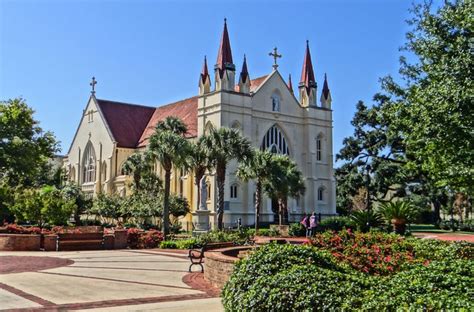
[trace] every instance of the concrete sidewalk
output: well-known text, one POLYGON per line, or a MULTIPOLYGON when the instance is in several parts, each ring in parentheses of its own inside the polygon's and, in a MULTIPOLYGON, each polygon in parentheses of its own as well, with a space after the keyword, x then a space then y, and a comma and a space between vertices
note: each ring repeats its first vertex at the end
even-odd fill
POLYGON ((111 251, 45 252, 1 252, 0 257, 0 309, 10 310, 14 309, 37 310, 81 310, 90 309, 98 311, 154 311, 158 310, 177 311, 223 311, 220 299, 208 285, 199 285, 200 275, 193 275, 193 283, 189 282, 188 273, 189 260, 183 255, 155 250, 117 250, 111 251), (4 271, 13 273, 2 273, 2 267, 4 271))

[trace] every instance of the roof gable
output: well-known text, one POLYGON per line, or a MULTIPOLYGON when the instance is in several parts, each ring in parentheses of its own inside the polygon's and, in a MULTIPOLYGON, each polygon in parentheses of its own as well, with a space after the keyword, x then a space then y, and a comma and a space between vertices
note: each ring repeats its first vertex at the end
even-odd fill
POLYGON ((151 107, 112 101, 97 99, 97 103, 114 140, 117 142, 117 146, 128 148, 135 148, 140 138, 155 110, 155 108, 151 107))

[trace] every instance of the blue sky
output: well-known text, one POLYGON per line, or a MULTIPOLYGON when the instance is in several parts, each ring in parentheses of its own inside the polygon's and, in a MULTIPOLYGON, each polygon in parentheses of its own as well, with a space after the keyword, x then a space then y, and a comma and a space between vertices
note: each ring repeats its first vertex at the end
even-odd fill
POLYGON ((320 92, 324 73, 328 73, 328 79, 333 98, 334 120, 334 154, 340 150, 344 137, 352 134, 351 120, 358 100, 369 102, 379 88, 378 78, 388 74, 397 76, 399 48, 404 42, 411 0, 253 1, 158 1, 134 0, 99 1, 85 0, 55 1, 0 0, 0 100, 21 96, 34 108, 43 129, 53 131, 61 143, 63 154, 67 151, 90 93, 89 79, 94 75, 98 82, 96 89, 98 98, 157 106, 198 94, 197 84, 204 54, 212 67, 215 62, 225 16, 227 19, 234 61, 240 70, 244 52, 247 56, 250 76, 254 78, 271 72, 272 59, 267 55, 275 45, 283 55, 279 69, 285 78, 290 72, 296 85, 300 77, 306 39, 310 40, 314 69, 320 92))

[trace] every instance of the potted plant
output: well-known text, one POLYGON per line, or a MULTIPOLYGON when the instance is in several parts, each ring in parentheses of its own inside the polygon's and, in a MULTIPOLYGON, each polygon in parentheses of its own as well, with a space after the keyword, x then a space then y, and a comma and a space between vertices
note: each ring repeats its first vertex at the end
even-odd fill
POLYGON ((411 221, 412 221, 415 215, 415 210, 414 206, 410 203, 403 201, 396 201, 382 204, 379 209, 380 214, 384 217, 385 220, 391 224, 395 233, 403 235, 406 229, 406 224, 411 221))

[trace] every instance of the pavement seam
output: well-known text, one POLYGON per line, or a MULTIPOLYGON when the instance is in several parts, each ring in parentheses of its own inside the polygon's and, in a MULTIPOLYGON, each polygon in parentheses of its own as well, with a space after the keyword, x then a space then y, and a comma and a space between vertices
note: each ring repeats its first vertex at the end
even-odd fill
POLYGON ((23 291, 19 289, 3 283, 0 283, 0 288, 23 298, 41 305, 45 307, 53 306, 57 304, 29 293, 23 291))
POLYGON ((117 267, 107 267, 89 266, 85 266, 73 265, 75 266, 70 266, 67 268, 82 268, 101 269, 119 270, 123 270, 142 271, 150 271, 169 272, 184 273, 188 273, 188 271, 186 270, 179 270, 161 269, 157 269, 137 268, 117 267))

